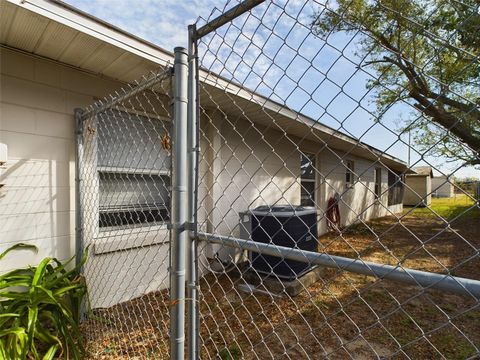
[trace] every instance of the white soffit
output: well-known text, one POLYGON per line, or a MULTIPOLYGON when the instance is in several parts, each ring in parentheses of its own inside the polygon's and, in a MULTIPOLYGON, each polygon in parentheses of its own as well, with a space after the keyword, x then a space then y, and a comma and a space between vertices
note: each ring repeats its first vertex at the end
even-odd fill
POLYGON ((150 71, 167 64, 173 60, 172 55, 156 46, 133 36, 88 15, 76 10, 61 2, 49 0, 0 0, 1 13, 0 36, 0 42, 5 45, 74 66, 82 69, 101 74, 123 81, 129 82, 150 71))

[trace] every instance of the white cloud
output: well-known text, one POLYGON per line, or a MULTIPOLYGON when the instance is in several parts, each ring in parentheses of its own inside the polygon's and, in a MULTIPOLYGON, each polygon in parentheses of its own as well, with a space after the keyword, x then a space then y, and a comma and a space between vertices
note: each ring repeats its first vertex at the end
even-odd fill
POLYGON ((195 22, 199 16, 207 18, 215 7, 223 9, 225 5, 225 0, 199 0, 195 1, 155 0, 73 0, 66 0, 67 3, 116 26, 124 30, 158 45, 170 51, 177 46, 186 46, 188 33, 187 26, 195 22))
MULTIPOLYGON (((200 59, 203 66, 254 89, 271 98, 335 127, 341 124, 344 130, 359 135, 373 122, 366 110, 356 112, 354 116, 347 117, 346 110, 352 111, 352 106, 347 108, 347 101, 370 108, 358 100, 366 94, 365 83, 367 76, 346 60, 355 60, 354 45, 346 46, 351 39, 350 35, 336 34, 323 41, 315 37, 309 30, 313 12, 326 5, 322 0, 273 0, 264 3, 253 10, 251 14, 246 14, 218 30, 216 34, 209 35, 200 42, 200 59), (356 100, 347 99, 344 95, 353 96, 356 100)), ((64 0, 72 5, 114 25, 171 51, 175 46, 187 46, 188 25, 196 22, 200 17, 199 26, 219 15, 225 10, 238 4, 239 0, 64 0)), ((369 141, 372 145, 385 148, 396 140, 396 136, 376 125, 374 130, 362 136, 362 140, 369 141)))

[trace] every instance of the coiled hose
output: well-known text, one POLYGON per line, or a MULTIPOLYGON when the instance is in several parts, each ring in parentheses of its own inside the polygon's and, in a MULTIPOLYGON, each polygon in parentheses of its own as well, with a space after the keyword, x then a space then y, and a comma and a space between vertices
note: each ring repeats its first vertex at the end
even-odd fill
POLYGON ((338 229, 340 225, 340 213, 339 208, 338 201, 336 196, 332 197, 328 200, 326 215, 328 231, 338 231, 338 229))

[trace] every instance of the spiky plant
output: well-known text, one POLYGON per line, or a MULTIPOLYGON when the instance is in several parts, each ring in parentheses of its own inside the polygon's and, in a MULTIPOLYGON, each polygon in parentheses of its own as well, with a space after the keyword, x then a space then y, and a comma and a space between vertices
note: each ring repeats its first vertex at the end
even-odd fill
MULTIPOLYGON (((83 342, 79 327, 80 306, 86 293, 86 287, 84 279, 80 273, 80 269, 87 257, 85 253, 81 262, 75 266, 71 265, 74 258, 64 263, 54 258, 48 257, 42 260, 38 265, 10 271, 0 276, 0 359, 16 359, 20 360, 29 359, 52 359, 60 356, 66 359, 80 359, 84 353, 83 342)), ((36 246, 24 244, 16 244, 0 254, 0 261, 10 252, 18 249, 37 251, 36 246)))

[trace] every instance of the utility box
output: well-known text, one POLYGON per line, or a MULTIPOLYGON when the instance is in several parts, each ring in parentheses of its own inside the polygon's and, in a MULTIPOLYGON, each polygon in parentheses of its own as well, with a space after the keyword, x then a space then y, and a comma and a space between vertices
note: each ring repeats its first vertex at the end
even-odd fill
MULTIPOLYGON (((312 207, 307 207, 287 205, 279 205, 275 206, 260 206, 253 210, 241 213, 240 238, 263 243, 267 243, 309 251, 317 252, 318 246, 317 213, 316 209, 312 207)), ((280 278, 287 280, 293 280, 299 277, 315 267, 307 262, 296 261, 283 259, 279 257, 264 255, 254 252, 249 252, 249 256, 253 269, 260 273, 275 275, 280 278)))

